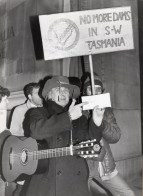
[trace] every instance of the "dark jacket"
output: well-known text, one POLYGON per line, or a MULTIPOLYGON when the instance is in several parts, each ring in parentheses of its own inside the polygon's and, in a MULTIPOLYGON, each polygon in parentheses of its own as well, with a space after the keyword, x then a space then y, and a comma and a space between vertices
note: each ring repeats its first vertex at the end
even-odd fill
MULTIPOLYGON (((117 123, 111 108, 106 108, 104 114, 103 120, 101 126, 99 127, 97 127, 94 123, 92 119, 90 119, 90 124, 89 122, 90 130, 90 134, 91 138, 98 138, 98 140, 100 140, 102 139, 103 146, 102 151, 105 151, 104 156, 102 156, 102 159, 94 159, 94 161, 101 161, 103 164, 105 172, 108 173, 112 172, 115 168, 115 163, 110 147, 110 145, 108 144, 113 143, 111 144, 118 142, 121 136, 121 131, 117 124, 117 123)), ((96 168, 94 169, 99 169, 97 168, 96 168)))
MULTIPOLYGON (((26 114, 24 122, 24 128, 26 136, 31 136, 39 141, 45 140, 50 148, 55 148, 69 146, 70 144, 70 130, 72 130, 73 142, 74 144, 84 140, 88 139, 87 122, 86 118, 83 116, 77 120, 71 122, 67 111, 68 107, 64 108, 49 100, 48 105, 48 109, 44 108, 45 107, 39 108, 34 108, 29 110, 26 114)), ((45 173, 37 175, 33 175, 27 187, 25 182, 26 190, 25 196, 84 196, 88 196, 87 177, 88 179, 88 168, 85 159, 75 156, 64 156, 66 157, 53 158, 49 159, 49 167, 47 167, 47 171, 45 173)))
MULTIPOLYGON (((2 150, 4 143, 6 140, 11 134, 12 133, 8 130, 4 130, 4 131, 0 133, 0 160, 2 160, 2 150)), ((2 174, 2 161, 0 161, 0 178, 2 174)), ((4 178, 3 180, 5 180, 4 178)))

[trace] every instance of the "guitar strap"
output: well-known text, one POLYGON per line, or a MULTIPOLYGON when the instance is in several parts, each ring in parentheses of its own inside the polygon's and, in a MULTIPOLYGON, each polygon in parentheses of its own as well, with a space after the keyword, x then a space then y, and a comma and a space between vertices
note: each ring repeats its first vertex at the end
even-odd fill
POLYGON ((70 147, 71 155, 73 155, 73 133, 71 128, 70 133, 70 147))
POLYGON ((70 145, 73 145, 73 140, 72 129, 70 131, 70 145))

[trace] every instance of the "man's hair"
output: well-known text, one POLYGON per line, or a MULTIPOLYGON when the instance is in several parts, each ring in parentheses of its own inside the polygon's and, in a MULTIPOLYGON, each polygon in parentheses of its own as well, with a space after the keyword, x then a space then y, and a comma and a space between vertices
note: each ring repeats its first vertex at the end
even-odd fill
POLYGON ((0 87, 0 103, 2 99, 2 97, 7 96, 7 98, 10 94, 10 91, 8 89, 1 86, 0 87))
POLYGON ((28 95, 32 95, 33 89, 36 88, 40 88, 40 84, 38 83, 36 83, 32 82, 34 83, 30 83, 26 85, 25 85, 23 89, 25 97, 28 99, 28 95))

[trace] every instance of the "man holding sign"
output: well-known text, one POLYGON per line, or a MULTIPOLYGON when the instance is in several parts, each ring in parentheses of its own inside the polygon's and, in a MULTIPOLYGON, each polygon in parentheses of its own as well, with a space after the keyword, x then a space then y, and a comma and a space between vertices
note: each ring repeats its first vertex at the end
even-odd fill
MULTIPOLYGON (((87 159, 87 161, 89 168, 89 175, 88 184, 90 191, 93 196, 96 195, 107 195, 107 191, 108 191, 113 194, 111 195, 118 196, 134 196, 134 193, 127 184, 124 180, 119 174, 116 168, 115 162, 109 144, 111 143, 113 144, 118 142, 120 138, 121 134, 121 131, 117 124, 117 123, 111 108, 110 109, 111 104, 109 100, 107 102, 106 97, 102 99, 103 103, 101 105, 100 103, 100 99, 99 101, 98 98, 94 98, 96 102, 94 108, 90 108, 92 104, 88 106, 88 104, 84 106, 86 107, 93 110, 86 110, 85 114, 90 121, 89 122, 90 131, 90 135, 92 138, 96 138, 100 142, 102 146, 101 155, 103 156, 97 158, 91 159, 87 159), (102 108, 102 105, 105 107, 107 108, 102 108), (105 151, 104 154, 102 151, 105 151), (104 187, 105 189, 102 188, 104 187)), ((95 95, 92 96, 98 97, 100 98, 101 93, 104 97, 103 90, 104 92, 103 84, 101 80, 98 75, 94 74, 94 85, 95 95)), ((85 79, 83 87, 83 94, 88 96, 91 96, 92 95, 90 74, 87 72, 85 75, 85 79)), ((87 97, 86 101, 88 101, 88 97, 87 97)), ((89 103, 91 99, 89 97, 89 103)))

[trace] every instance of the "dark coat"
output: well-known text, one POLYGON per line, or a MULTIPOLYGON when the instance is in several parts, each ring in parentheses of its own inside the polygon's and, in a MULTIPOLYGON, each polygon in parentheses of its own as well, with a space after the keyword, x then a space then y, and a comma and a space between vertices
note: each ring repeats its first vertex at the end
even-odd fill
MULTIPOLYGON (((49 166, 47 166, 47 170, 45 173, 37 175, 33 175, 27 187, 27 182, 25 183, 26 189, 26 193, 23 193, 24 196, 84 196, 88 196, 87 177, 88 179, 88 168, 85 159, 79 157, 73 156, 65 156, 67 157, 53 158, 49 159, 49 166)), ((73 142, 74 144, 80 141, 88 139, 88 133, 87 128, 88 126, 86 118, 83 116, 77 120, 71 122, 67 111, 68 107, 64 108, 49 100, 48 109, 44 108, 45 107, 39 108, 34 108, 29 110, 26 114, 24 122, 24 128, 26 136, 31 136, 37 140, 41 141, 44 139, 47 143, 50 148, 64 147, 70 145, 70 131, 72 128, 73 142)))
MULTIPOLYGON (((116 165, 110 148, 110 143, 117 143, 119 140, 121 136, 121 131, 117 123, 112 110, 111 108, 106 108, 104 113, 103 120, 101 126, 97 127, 94 123, 92 119, 90 119, 90 123, 89 124, 90 128, 89 129, 91 138, 98 138, 98 140, 101 140, 102 137, 103 148, 102 146, 101 156, 102 154, 104 155, 100 157, 102 158, 99 160, 100 156, 96 159, 95 157, 93 161, 101 161, 103 163, 104 169, 106 173, 110 173, 115 169, 116 165), (102 152, 103 150, 103 153, 102 152)), ((94 172, 98 172, 98 165, 99 164, 95 163, 96 167, 92 168, 90 168, 90 170, 94 169, 94 172)), ((91 160, 90 161, 91 163, 91 160)))
MULTIPOLYGON (((0 133, 0 160, 2 160, 2 150, 4 143, 6 140, 11 134, 12 133, 8 130, 4 130, 4 131, 0 133)), ((0 161, 0 176, 1 178, 2 170, 2 161, 0 161)), ((5 180, 4 178, 3 180, 5 180)))

